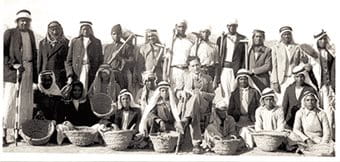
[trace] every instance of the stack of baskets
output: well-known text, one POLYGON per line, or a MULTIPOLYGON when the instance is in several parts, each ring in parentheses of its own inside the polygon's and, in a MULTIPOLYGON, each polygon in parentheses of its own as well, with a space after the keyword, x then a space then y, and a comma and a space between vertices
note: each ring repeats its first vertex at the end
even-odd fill
POLYGON ((87 146, 94 143, 94 140, 97 136, 97 130, 94 129, 90 127, 86 127, 78 126, 79 127, 75 127, 75 129, 69 130, 64 132, 71 143, 77 146, 87 146))
POLYGON ((175 149, 179 135, 179 133, 174 131, 170 131, 169 133, 151 133, 149 136, 153 144, 154 150, 157 152, 162 153, 166 153, 173 152, 175 149))
POLYGON ((111 116, 114 112, 114 110, 112 106, 111 107, 112 101, 111 97, 103 93, 98 93, 96 94, 90 98, 91 107, 92 111, 97 117, 102 118, 111 116))
POLYGON ((242 139, 233 138, 231 139, 215 139, 215 145, 213 149, 213 150, 216 154, 223 155, 234 155, 236 152, 240 144, 241 140, 242 139))
POLYGON ((20 134, 22 137, 28 144, 33 145, 43 145, 47 143, 52 135, 55 129, 55 125, 52 121, 48 120, 40 120, 32 119, 34 120, 29 120, 23 123, 22 125, 22 129, 20 132, 20 134))
POLYGON ((278 148, 280 146, 287 136, 287 134, 286 132, 268 131, 263 131, 259 132, 251 133, 258 148, 259 148, 263 151, 270 152, 276 151, 278 148))
POLYGON ((133 130, 108 130, 110 131, 100 132, 106 145, 110 148, 117 151, 121 151, 126 149, 129 145, 132 139, 133 133, 134 133, 133 130))

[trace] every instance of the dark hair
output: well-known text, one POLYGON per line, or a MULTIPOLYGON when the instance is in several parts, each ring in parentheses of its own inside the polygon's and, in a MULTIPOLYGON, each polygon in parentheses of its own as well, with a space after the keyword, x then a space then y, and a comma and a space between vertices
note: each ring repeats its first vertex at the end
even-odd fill
POLYGON ((83 83, 78 80, 77 80, 73 82, 72 85, 72 91, 73 89, 73 88, 77 86, 81 88, 83 90, 84 89, 84 85, 82 84, 83 83))
POLYGON ((188 56, 187 61, 186 60, 187 65, 189 65, 191 61, 196 60, 200 63, 200 58, 197 56, 188 56))

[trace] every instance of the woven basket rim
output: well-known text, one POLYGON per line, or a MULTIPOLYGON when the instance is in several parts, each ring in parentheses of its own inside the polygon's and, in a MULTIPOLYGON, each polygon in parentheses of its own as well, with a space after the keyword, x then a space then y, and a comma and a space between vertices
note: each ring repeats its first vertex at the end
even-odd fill
POLYGON ((110 109, 107 113, 103 114, 96 112, 95 107, 93 102, 96 102, 95 97, 98 96, 104 96, 109 99, 110 99, 110 100, 112 104, 112 100, 111 96, 108 95, 104 93, 95 93, 97 94, 93 94, 95 95, 91 97, 90 102, 91 106, 91 110, 96 116, 101 117, 109 116, 113 114, 114 110, 110 105, 110 109))
POLYGON ((84 127, 86 126, 82 127, 84 126, 80 126, 76 127, 74 128, 76 129, 68 130, 63 131, 66 133, 75 133, 78 132, 76 133, 81 132, 88 133, 86 132, 91 133, 96 133, 97 131, 97 130, 90 127, 84 127))
POLYGON ((161 134, 155 133, 150 133, 149 136, 152 137, 177 137, 181 134, 175 131, 173 131, 170 133, 171 132, 164 134, 165 133, 161 134))
POLYGON ((30 141, 37 142, 49 139, 52 135, 55 129, 55 127, 52 121, 50 120, 40 120, 32 119, 25 122, 26 124, 26 122, 39 121, 48 122, 48 125, 52 127, 49 128, 51 128, 48 133, 47 136, 40 138, 34 138, 30 137, 24 133, 24 132, 21 128, 20 132, 21 132, 20 134, 24 136, 25 139, 30 141))
POLYGON ((125 133, 130 132, 128 133, 133 133, 133 130, 107 130, 109 131, 101 132, 105 134, 106 133, 117 133, 117 134, 121 133, 125 133))
POLYGON ((271 131, 261 131, 259 132, 255 132, 251 133, 251 135, 256 136, 265 136, 280 137, 286 137, 289 135, 285 132, 271 131))

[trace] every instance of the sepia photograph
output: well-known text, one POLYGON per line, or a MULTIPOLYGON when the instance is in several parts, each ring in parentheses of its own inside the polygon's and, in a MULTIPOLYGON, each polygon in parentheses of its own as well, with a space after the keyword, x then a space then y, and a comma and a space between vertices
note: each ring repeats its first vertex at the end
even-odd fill
POLYGON ((2 87, 1 99, 2 139, 0 154, 1 161, 301 161, 339 161, 336 130, 339 126, 336 109, 336 46, 340 42, 337 1, 333 0, 255 0, 113 0, 1 0, 1 24, 0 32, 3 36, 1 45, 3 52, 0 74, 2 87))

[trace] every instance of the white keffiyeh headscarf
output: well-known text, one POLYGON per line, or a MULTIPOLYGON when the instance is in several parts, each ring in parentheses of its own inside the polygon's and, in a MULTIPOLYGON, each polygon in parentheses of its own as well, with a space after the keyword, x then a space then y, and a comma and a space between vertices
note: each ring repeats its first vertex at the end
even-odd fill
POLYGON ((38 88, 42 93, 51 96, 49 95, 61 96, 61 92, 59 88, 56 83, 56 80, 54 72, 50 70, 44 70, 46 71, 42 71, 39 75, 38 80, 38 88), (51 88, 45 89, 42 85, 42 81, 43 83, 42 78, 44 76, 50 76, 52 79, 52 83, 50 87, 51 88))

